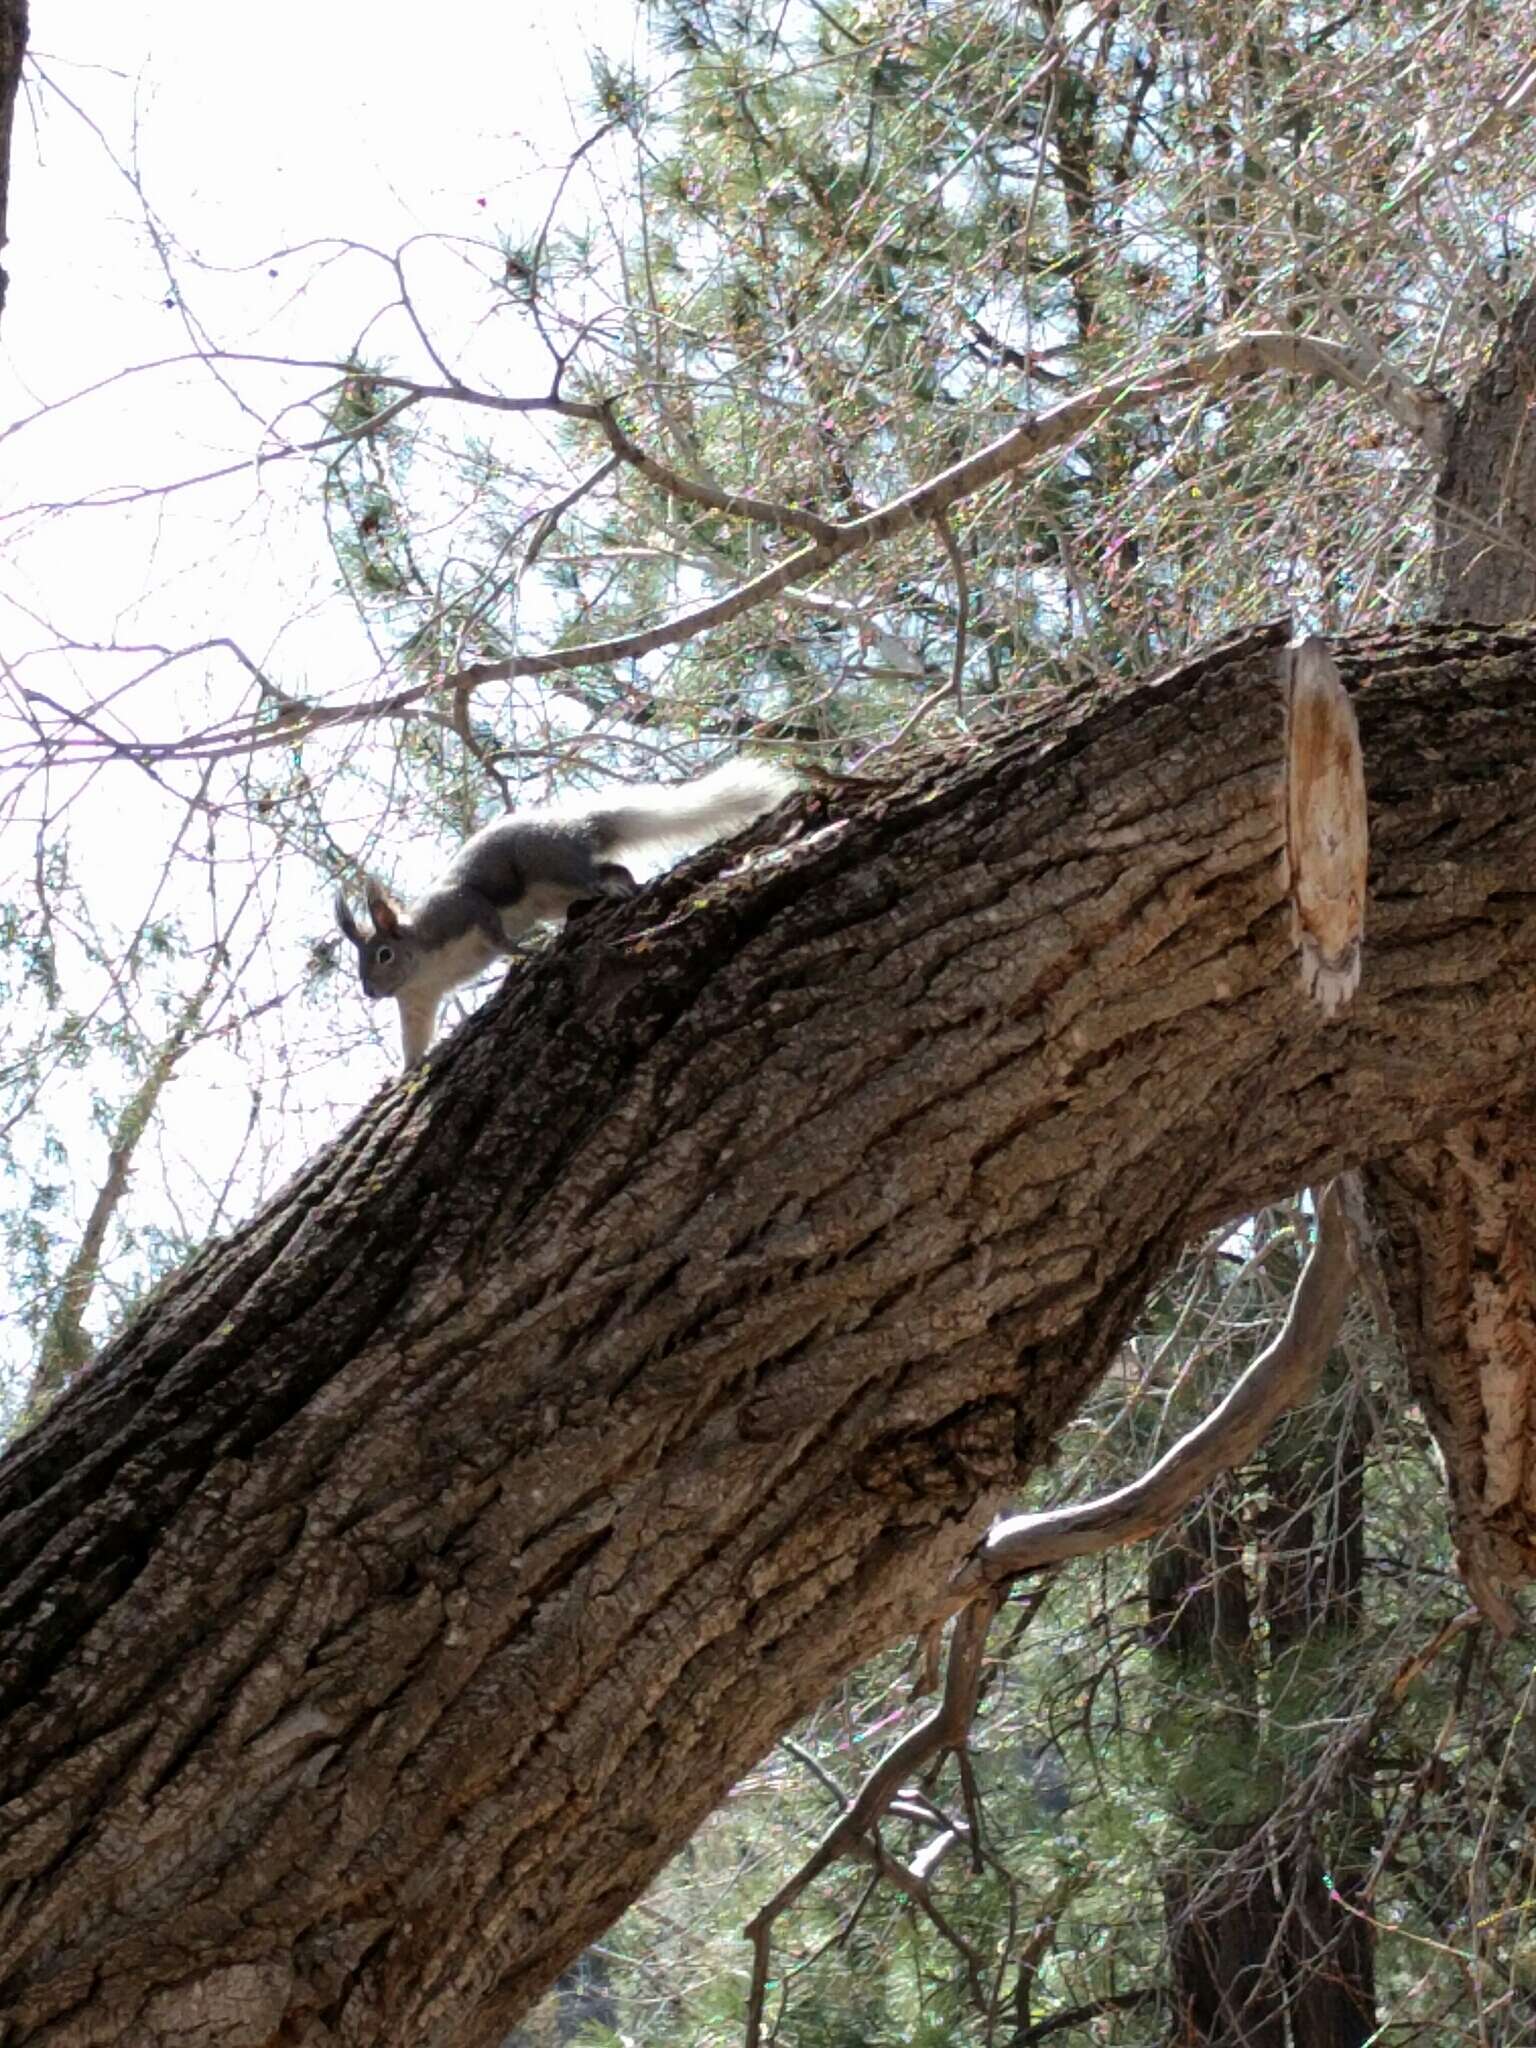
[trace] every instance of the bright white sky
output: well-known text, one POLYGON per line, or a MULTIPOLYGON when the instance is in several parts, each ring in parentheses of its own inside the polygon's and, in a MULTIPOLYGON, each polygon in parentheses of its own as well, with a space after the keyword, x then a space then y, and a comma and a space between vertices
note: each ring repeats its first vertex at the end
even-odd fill
MULTIPOLYGON (((362 12, 326 0, 273 0, 256 10, 177 0, 46 0, 33 6, 33 58, 13 145, 9 299, 0 331, 0 428, 125 368, 186 350, 190 341, 121 164, 136 167, 149 207, 176 239, 174 265, 216 345, 325 358, 345 352, 392 293, 386 269, 354 253, 330 264, 286 250, 329 236, 393 251, 413 235, 463 237, 480 244, 537 226, 574 140, 592 131, 587 49, 599 42, 620 63, 639 55, 644 27, 617 0, 564 0, 555 8, 439 0, 430 9, 379 0, 362 12)), ((16 518, 17 509, 129 483, 158 483, 253 454, 261 428, 200 368, 131 380, 0 441, 0 656, 36 688, 59 678, 58 658, 27 660, 59 628, 76 639, 183 643, 229 632, 293 687, 367 684, 373 659, 348 607, 332 599, 335 576, 303 464, 124 510, 16 518)), ((512 391, 544 388, 548 366, 507 310, 488 320, 493 257, 466 262, 435 245, 415 260, 420 303, 439 311, 460 367, 512 391)), ((110 803, 87 802, 72 815, 74 865, 106 922, 134 930, 164 853, 163 823, 139 818, 122 774, 110 803)), ((245 1079, 238 1051, 212 1048, 173 1086, 172 1126, 200 1132, 210 1158, 245 1121, 245 1079)), ((384 1048, 345 1074, 315 1075, 293 1103, 290 1167, 387 1074, 384 1048)), ((85 1127, 69 1148, 81 1219, 104 1170, 105 1148, 85 1127)), ((0 872, 31 871, 31 829, 12 824, 0 872)), ((327 929, 328 907, 305 900, 299 941, 327 929)), ((163 723, 175 730, 182 682, 166 680, 163 723)), ((403 354, 399 329, 375 331, 372 352, 403 354)), ((107 677, 98 662, 77 671, 94 695, 107 677)), ((159 1160, 167 1187, 196 1162, 159 1160)), ((312 414, 287 423, 297 439, 316 429, 312 414)), ((272 404, 292 385, 273 375, 272 404)))
MULTIPOLYGON (((35 10, 34 51, 38 69, 97 123, 118 159, 137 166, 148 202, 179 243, 173 259, 216 343, 264 351, 335 357, 390 293, 385 270, 356 254, 321 268, 312 252, 257 259, 329 236, 393 251, 414 235, 488 237, 538 221, 571 138, 586 131, 587 44, 600 36, 627 57, 637 32, 629 9, 580 0, 546 10, 445 0, 424 12, 387 0, 359 14, 327 0, 274 0, 259 11, 210 6, 203 0, 69 0, 35 10), (198 272, 197 264, 258 267, 237 277, 198 272)), ((86 125, 34 78, 18 123, 12 187, 11 296, 0 338, 0 412, 9 419, 135 362, 149 362, 189 345, 130 187, 86 125)), ((4 489, 57 501, 117 480, 156 481, 253 449, 252 421, 231 414, 201 370, 186 381, 208 395, 202 408, 176 402, 172 376, 136 382, 8 444, 4 489)), ((423 248, 412 274, 424 305, 443 306, 443 292, 472 280, 454 258, 423 248)), ((484 357, 504 383, 525 342, 512 321, 498 322, 484 357)), ((38 595, 62 612, 66 596, 43 570, 38 595)), ((255 610, 271 624, 286 614, 262 598, 255 610)), ((486 261, 471 282, 484 312, 486 261)), ((80 583, 78 527, 72 527, 73 582, 80 583)), ((529 351, 529 377, 546 375, 529 351)))
MULTIPOLYGON (((427 9, 378 0, 363 15, 332 0, 271 0, 261 9, 212 8, 203 0, 66 0, 34 9, 33 50, 38 66, 83 107, 126 158, 137 114, 140 165, 152 202, 188 245, 228 263, 326 232, 390 247, 413 231, 484 233, 487 201, 494 217, 514 208, 532 170, 559 158, 572 126, 571 102, 585 92, 587 43, 600 37, 626 55, 635 19, 630 9, 569 0, 554 8, 444 0, 427 9)), ((5 340, 20 363, 35 348, 62 380, 100 356, 99 322, 109 313, 127 324, 111 338, 119 356, 135 338, 151 353, 166 342, 153 279, 136 275, 127 249, 140 239, 130 197, 76 125, 34 89, 30 104, 42 117, 37 145, 29 147, 24 123, 15 158, 11 258, 17 289, 5 340)))

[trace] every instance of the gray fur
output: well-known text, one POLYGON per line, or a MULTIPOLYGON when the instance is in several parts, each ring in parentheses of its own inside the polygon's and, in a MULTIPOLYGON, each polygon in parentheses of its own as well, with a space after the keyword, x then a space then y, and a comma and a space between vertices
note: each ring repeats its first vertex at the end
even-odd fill
POLYGON ((407 1066, 421 1059, 430 1043, 439 1004, 447 992, 473 979, 538 923, 562 918, 576 900, 633 894, 637 884, 617 856, 700 845, 743 827, 781 800, 795 785, 792 777, 770 765, 742 757, 687 785, 627 788, 622 802, 600 809, 510 813, 476 832, 462 847, 440 880, 404 912, 375 884, 368 885, 367 902, 374 933, 365 938, 342 894, 335 899, 338 925, 357 949, 361 985, 370 998, 394 997, 399 1005, 407 1066))

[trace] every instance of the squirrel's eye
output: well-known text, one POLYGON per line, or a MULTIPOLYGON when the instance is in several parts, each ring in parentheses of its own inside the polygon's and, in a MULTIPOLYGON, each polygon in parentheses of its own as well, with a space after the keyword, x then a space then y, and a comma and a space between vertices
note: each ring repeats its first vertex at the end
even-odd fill
POLYGON ((375 956, 376 965, 388 965, 394 958, 394 949, 388 945, 382 945, 377 950, 375 956))

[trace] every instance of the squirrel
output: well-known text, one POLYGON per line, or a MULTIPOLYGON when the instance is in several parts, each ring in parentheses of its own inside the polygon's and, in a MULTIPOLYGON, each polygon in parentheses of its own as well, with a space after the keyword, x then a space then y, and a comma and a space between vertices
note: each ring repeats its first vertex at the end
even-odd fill
POLYGON ((341 932, 356 947, 362 991, 371 999, 394 997, 399 1009, 405 1067, 417 1065, 431 1044, 441 1000, 474 978, 538 922, 562 919, 574 901, 632 896, 639 886, 620 858, 652 849, 686 850, 739 830, 770 809, 796 786, 795 778, 773 765, 741 757, 685 785, 632 785, 598 808, 510 811, 469 838, 439 881, 406 910, 370 879, 364 895, 374 932, 364 935, 342 890, 334 901, 341 932))

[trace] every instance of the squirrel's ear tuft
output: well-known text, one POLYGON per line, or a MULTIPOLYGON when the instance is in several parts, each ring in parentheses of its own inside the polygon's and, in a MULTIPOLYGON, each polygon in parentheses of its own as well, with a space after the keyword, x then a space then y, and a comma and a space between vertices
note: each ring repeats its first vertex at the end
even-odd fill
POLYGON ((375 936, 398 937, 402 917, 398 908, 379 884, 370 880, 366 886, 366 903, 374 928, 375 936))
POLYGON ((344 892, 338 891, 334 900, 336 920, 341 930, 348 940, 360 947, 365 943, 361 931, 349 906, 344 892))

